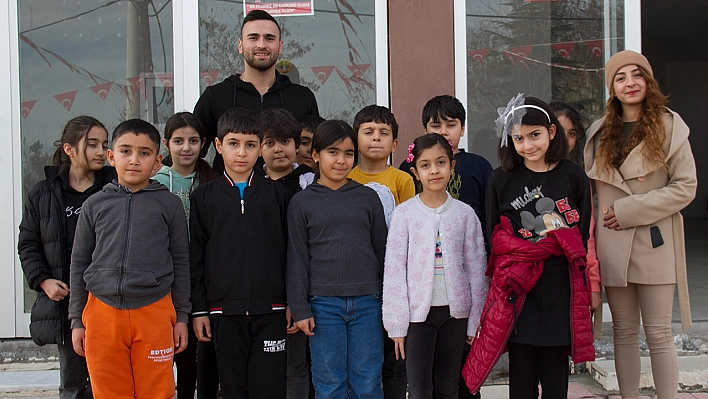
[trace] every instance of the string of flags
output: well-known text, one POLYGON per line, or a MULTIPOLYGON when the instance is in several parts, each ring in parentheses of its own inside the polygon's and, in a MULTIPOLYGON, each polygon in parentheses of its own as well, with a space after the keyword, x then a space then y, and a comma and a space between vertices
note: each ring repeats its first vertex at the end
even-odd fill
POLYGON ((484 49, 468 50, 468 55, 477 63, 482 63, 489 55, 493 50, 505 55, 513 65, 520 64, 528 69, 528 63, 542 65, 580 72, 592 72, 599 73, 605 70, 602 68, 582 68, 569 66, 556 62, 547 62, 531 58, 531 53, 534 47, 546 46, 550 45, 563 59, 569 59, 573 47, 578 44, 585 44, 595 57, 602 57, 604 50, 604 40, 600 39, 598 40, 592 40, 554 43, 511 47, 505 50, 494 50, 490 48, 484 49))
MULTIPOLYGON (((172 72, 165 73, 144 73, 139 76, 127 79, 125 84, 117 82, 106 82, 89 87, 101 100, 105 100, 111 91, 117 91, 129 101, 133 101, 139 93, 143 99, 148 99, 148 81, 155 86, 170 91, 174 89, 174 76, 172 72)), ((372 64, 358 64, 356 65, 347 65, 350 74, 344 74, 338 66, 317 66, 309 67, 323 86, 328 80, 333 71, 337 71, 338 75, 349 91, 353 90, 353 83, 360 83, 374 90, 374 85, 366 80, 363 76, 372 64)), ((52 96, 68 111, 71 111, 79 90, 75 90, 58 94, 52 96)), ((214 70, 212 71, 201 71, 200 76, 205 86, 212 86, 222 71, 214 70)), ((37 99, 21 102, 21 113, 23 118, 27 118, 37 103, 37 99)))

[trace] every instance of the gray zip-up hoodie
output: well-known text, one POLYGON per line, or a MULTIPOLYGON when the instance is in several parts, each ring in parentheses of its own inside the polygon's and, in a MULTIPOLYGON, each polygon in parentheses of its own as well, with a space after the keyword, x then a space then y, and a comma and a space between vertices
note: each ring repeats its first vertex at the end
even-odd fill
POLYGON ((190 309, 190 284, 187 224, 182 202, 163 185, 153 179, 147 187, 134 193, 112 181, 84 202, 76 229, 70 272, 70 285, 72 294, 70 298, 69 315, 72 328, 83 328, 81 317, 86 304, 89 292, 102 302, 115 308, 124 309, 135 309, 154 303, 171 292, 178 322, 187 322, 190 309))

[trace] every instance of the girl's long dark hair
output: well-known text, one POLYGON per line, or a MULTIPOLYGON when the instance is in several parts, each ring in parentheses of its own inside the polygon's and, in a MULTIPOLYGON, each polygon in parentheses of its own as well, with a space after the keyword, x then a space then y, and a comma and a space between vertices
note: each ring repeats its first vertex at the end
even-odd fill
MULTIPOLYGON (((199 135, 201 141, 204 142, 207 138, 205 129, 199 119, 190 112, 181 112, 173 114, 166 122, 165 127, 164 139, 168 143, 175 131, 182 128, 189 127, 193 128, 199 135)), ((215 179, 219 176, 204 159, 198 157, 195 167, 196 177, 201 185, 215 179)), ((163 158, 163 164, 170 166, 172 165, 171 155, 169 153, 169 145, 167 145, 168 155, 163 158)))
POLYGON ((87 140, 84 140, 82 148, 78 148, 79 143, 86 138, 92 127, 97 126, 107 131, 104 125, 94 117, 84 115, 73 118, 67 122, 62 132, 61 138, 54 143, 57 148, 52 158, 52 165, 59 166, 62 172, 68 170, 71 164, 71 160, 65 152, 63 148, 64 144, 68 144, 72 147, 77 148, 84 158, 87 145, 87 140))

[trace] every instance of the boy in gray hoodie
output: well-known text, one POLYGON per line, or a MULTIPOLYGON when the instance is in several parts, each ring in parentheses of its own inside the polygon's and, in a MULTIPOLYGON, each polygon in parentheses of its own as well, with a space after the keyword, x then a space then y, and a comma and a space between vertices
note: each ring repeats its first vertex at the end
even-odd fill
POLYGON ((150 180, 150 175, 160 167, 160 134, 150 123, 137 119, 120 123, 113 132, 112 147, 107 154, 108 162, 116 168, 118 179, 104 186, 103 190, 84 202, 76 229, 70 273, 71 295, 69 312, 74 350, 86 358, 94 394, 98 398, 132 398, 136 397, 169 398, 174 397, 173 355, 185 349, 187 342, 187 319, 191 308, 187 224, 182 202, 160 183, 150 180))

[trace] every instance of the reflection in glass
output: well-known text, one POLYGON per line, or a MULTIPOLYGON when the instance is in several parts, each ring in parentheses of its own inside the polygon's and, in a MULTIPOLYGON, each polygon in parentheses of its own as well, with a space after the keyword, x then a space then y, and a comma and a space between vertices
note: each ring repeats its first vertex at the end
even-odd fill
MULTIPOLYGON (((19 23, 20 81, 20 92, 22 107, 21 132, 23 197, 26 197, 33 185, 44 177, 43 167, 50 164, 55 142, 61 135, 62 128, 70 118, 80 115, 91 115, 102 121, 110 132, 119 123, 128 118, 139 117, 160 125, 173 113, 173 97, 172 6, 170 0, 68 0, 64 1, 24 0, 18 2, 19 23)), ((25 285, 25 311, 28 313, 35 296, 25 285)))
MULTIPOLYGON (((374 2, 365 0, 334 0, 330 1, 315 1, 315 12, 313 16, 296 16, 277 18, 282 30, 283 52, 277 65, 279 72, 288 75, 292 81, 308 87, 315 93, 321 116, 327 119, 342 119, 351 123, 356 113, 366 105, 375 103, 375 39, 374 2)), ((243 58, 238 52, 238 43, 243 15, 243 5, 241 1, 199 0, 201 91, 210 85, 221 81, 243 69, 243 58)))
POLYGON ((563 101, 571 104, 580 112, 586 124, 602 115, 605 103, 604 64, 607 58, 624 47, 624 38, 616 34, 623 31, 623 0, 570 0, 555 2, 532 0, 511 3, 505 0, 481 0, 467 3, 466 10, 467 29, 468 115, 469 144, 472 151, 485 157, 495 167, 499 165, 497 155, 498 140, 494 132, 494 121, 498 115, 496 108, 504 105, 519 92, 540 98, 545 101, 563 101), (605 3, 610 4, 609 9, 605 9, 605 3))

